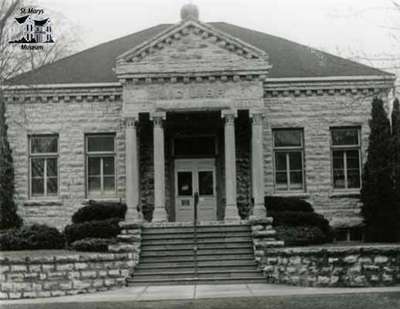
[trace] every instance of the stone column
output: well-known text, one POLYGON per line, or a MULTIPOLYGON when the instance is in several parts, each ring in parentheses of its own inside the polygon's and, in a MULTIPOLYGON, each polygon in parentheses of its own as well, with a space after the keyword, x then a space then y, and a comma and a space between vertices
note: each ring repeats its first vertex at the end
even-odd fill
POLYGON ((251 157, 252 179, 252 194, 254 202, 253 214, 252 217, 257 218, 262 218, 266 217, 266 210, 264 204, 264 158, 263 135, 263 113, 260 111, 250 111, 250 115, 252 119, 252 128, 251 151, 251 157))
POLYGON ((154 144, 153 148, 154 154, 153 159, 154 157, 154 205, 153 220, 151 221, 158 222, 167 221, 167 215, 165 207, 165 165, 164 142, 164 134, 163 121, 167 115, 164 113, 156 112, 151 115, 153 122, 153 140, 154 144))
POLYGON ((236 170, 236 162, 235 139, 235 123, 236 111, 222 111, 222 116, 225 122, 224 127, 225 151, 225 193, 226 197, 225 218, 224 216, 225 221, 240 220, 238 213, 237 204, 237 193, 236 170))
POLYGON ((137 221, 141 220, 141 214, 138 210, 139 204, 139 178, 138 155, 137 136, 136 123, 139 117, 131 117, 125 119, 125 138, 126 148, 125 152, 126 160, 126 199, 127 209, 125 221, 129 222, 133 221, 137 221))

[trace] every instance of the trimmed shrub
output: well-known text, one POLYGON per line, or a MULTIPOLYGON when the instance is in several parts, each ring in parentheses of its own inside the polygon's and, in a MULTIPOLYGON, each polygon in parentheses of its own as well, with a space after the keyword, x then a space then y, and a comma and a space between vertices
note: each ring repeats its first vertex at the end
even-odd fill
POLYGON ((85 239, 78 240, 73 242, 70 246, 70 248, 77 251, 96 252, 107 252, 108 250, 108 245, 112 244, 116 242, 115 238, 108 239, 100 238, 83 238, 85 239))
POLYGON ((126 212, 127 208, 125 204, 120 203, 104 202, 98 202, 91 200, 88 203, 88 205, 81 208, 74 213, 72 217, 72 223, 81 223, 85 222, 94 221, 106 220, 112 218, 117 218, 124 219, 126 212))
POLYGON ((295 197, 279 197, 265 196, 265 203, 268 215, 274 218, 273 225, 277 232, 277 237, 282 240, 284 240, 286 245, 298 246, 303 245, 320 244, 333 241, 333 231, 329 224, 329 221, 319 214, 315 213, 310 203, 295 197))
POLYGON ((45 225, 34 224, 29 226, 24 226, 18 229, 11 230, 5 233, 0 236, 0 246, 1 250, 23 250, 46 249, 61 249, 65 247, 65 240, 63 235, 56 228, 45 225))
POLYGON ((267 211, 268 212, 292 211, 307 212, 311 213, 315 211, 312 208, 311 204, 304 200, 298 198, 292 197, 283 197, 269 196, 265 196, 264 200, 267 211))
POLYGON ((67 244, 71 244, 72 242, 86 238, 111 238, 115 237, 120 233, 121 229, 119 225, 120 218, 110 218, 112 219, 105 220, 93 221, 73 224, 66 226, 64 232, 67 244))
POLYGON ((326 243, 330 241, 327 239, 326 234, 319 228, 315 226, 297 226, 279 225, 274 227, 280 239, 284 240, 286 246, 297 246, 314 245, 326 243))
POLYGON ((268 213, 274 218, 273 225, 276 226, 282 225, 293 226, 304 226, 317 227, 324 233, 328 235, 332 235, 332 230, 329 225, 329 221, 319 214, 315 213, 288 211, 282 212, 272 212, 268 213))

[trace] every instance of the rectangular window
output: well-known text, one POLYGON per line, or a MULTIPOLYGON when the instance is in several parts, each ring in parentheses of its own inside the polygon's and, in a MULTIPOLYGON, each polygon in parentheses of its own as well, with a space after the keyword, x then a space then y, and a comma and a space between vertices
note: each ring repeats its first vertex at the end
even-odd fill
POLYGON ((331 131, 332 166, 333 178, 333 187, 336 189, 345 189, 360 188, 361 184, 360 159, 360 128, 332 128, 331 131))
POLYGON ((89 196, 115 196, 116 191, 115 180, 115 138, 114 134, 91 134, 86 136, 86 153, 87 175, 86 179, 87 185, 87 192, 89 196))
POLYGON ((39 197, 56 196, 58 193, 58 135, 34 135, 29 137, 29 154, 30 176, 30 195, 33 197, 39 197))
POLYGON ((295 191, 304 190, 304 169, 303 158, 304 154, 303 147, 303 131, 300 129, 278 129, 273 131, 275 177, 275 189, 278 191, 295 191))

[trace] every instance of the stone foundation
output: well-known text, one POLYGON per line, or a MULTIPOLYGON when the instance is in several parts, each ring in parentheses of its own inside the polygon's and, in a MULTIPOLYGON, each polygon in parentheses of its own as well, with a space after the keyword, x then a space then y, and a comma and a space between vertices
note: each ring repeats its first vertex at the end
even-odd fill
POLYGON ((72 295, 83 293, 90 293, 108 290, 112 288, 124 286, 127 278, 136 262, 134 253, 89 253, 67 252, 62 251, 57 253, 27 251, 25 252, 13 252, 9 253, 3 252, 0 258, 0 299, 8 299, 31 298, 72 295))
POLYGON ((394 285, 400 283, 400 245, 361 245, 363 246, 335 247, 306 247, 271 249, 265 250, 264 255, 261 259, 261 264, 268 283, 273 283, 286 284, 302 286, 325 287, 365 287, 388 286, 394 285))

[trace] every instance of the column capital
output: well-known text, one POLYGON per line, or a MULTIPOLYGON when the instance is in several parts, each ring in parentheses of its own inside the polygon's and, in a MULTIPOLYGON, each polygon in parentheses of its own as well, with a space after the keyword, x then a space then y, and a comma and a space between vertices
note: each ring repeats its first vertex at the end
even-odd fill
POLYGON ((264 112, 262 110, 256 109, 250 109, 249 111, 249 115, 252 120, 252 124, 255 125, 262 125, 263 120, 264 116, 264 112))
POLYGON ((237 116, 237 110, 221 110, 221 117, 224 118, 225 122, 225 124, 230 125, 234 125, 234 121, 237 116))
POLYGON ((154 127, 162 127, 163 120, 167 119, 166 118, 166 112, 154 112, 150 113, 150 120, 153 121, 154 127))
POLYGON ((136 116, 128 116, 130 117, 125 117, 125 120, 124 118, 126 128, 135 128, 138 121, 138 117, 136 116))

